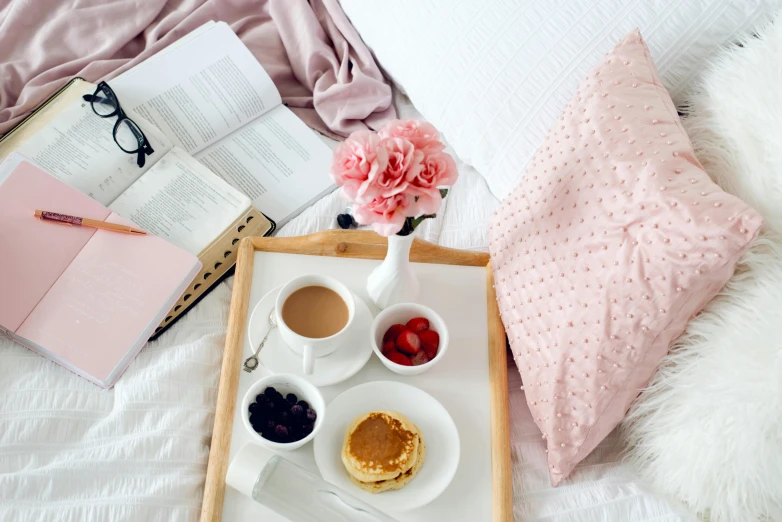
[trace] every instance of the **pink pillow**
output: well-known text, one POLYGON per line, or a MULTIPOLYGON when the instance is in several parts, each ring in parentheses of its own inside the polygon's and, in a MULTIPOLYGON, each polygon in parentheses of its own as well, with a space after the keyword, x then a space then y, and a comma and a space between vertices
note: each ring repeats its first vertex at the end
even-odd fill
POLYGON ((714 184, 698 162, 639 32, 635 30, 616 46, 587 77, 552 128, 520 183, 495 214, 489 232, 498 301, 516 363, 522 376, 527 402, 548 446, 548 461, 552 485, 558 485, 618 424, 636 396, 652 376, 670 344, 731 276, 737 260, 755 237, 763 221, 755 211, 714 184))

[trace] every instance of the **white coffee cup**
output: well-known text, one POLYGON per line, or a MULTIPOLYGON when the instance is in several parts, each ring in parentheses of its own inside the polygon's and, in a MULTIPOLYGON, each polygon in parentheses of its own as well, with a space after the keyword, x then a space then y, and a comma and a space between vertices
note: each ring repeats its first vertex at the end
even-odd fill
POLYGON ((314 371, 314 359, 328 355, 338 349, 345 341, 346 334, 351 326, 355 315, 355 301, 353 295, 346 286, 334 278, 318 275, 304 275, 293 279, 283 286, 276 299, 276 312, 277 326, 283 339, 292 350, 303 357, 303 373, 310 376, 314 371), (307 286, 321 286, 336 292, 346 304, 348 309, 348 320, 340 331, 328 337, 320 338, 310 338, 299 335, 288 327, 282 317, 282 311, 285 301, 296 291, 307 286))

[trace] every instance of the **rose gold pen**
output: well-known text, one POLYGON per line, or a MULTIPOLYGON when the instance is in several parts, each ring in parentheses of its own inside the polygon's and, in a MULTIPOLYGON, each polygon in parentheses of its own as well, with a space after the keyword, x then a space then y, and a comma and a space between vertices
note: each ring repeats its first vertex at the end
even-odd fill
POLYGON ((35 217, 45 221, 50 221, 58 224, 62 224, 70 226, 81 226, 135 235, 146 235, 145 231, 128 226, 119 224, 115 224, 91 219, 78 217, 40 210, 35 210, 35 217))

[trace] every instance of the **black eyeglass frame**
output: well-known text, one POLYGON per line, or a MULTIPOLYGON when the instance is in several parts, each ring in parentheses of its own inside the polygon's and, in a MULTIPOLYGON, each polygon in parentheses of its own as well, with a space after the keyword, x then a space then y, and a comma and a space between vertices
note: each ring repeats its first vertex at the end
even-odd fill
POLYGON ((112 132, 114 141, 120 149, 129 154, 137 154, 137 164, 139 168, 145 166, 145 157, 154 153, 153 148, 138 124, 128 117, 122 108, 116 95, 109 85, 105 81, 101 81, 97 86, 96 91, 91 95, 87 94, 83 95, 83 99, 89 102, 94 113, 102 118, 117 117, 117 121, 114 126, 112 132), (139 146, 133 150, 128 150, 123 147, 117 139, 117 132, 122 122, 127 120, 130 124, 128 127, 135 136, 139 146), (96 101, 101 102, 105 99, 116 109, 108 114, 102 114, 96 110, 94 104, 96 101))

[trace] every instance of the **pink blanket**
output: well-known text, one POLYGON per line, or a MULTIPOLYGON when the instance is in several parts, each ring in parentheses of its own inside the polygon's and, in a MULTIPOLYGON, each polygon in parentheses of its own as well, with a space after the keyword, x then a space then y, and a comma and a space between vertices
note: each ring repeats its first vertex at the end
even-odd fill
POLYGON ((354 130, 377 127, 394 116, 390 89, 370 53, 335 0, 73 0, 0 0, 0 135, 6 131, 71 78, 78 75, 89 81, 108 80, 152 55, 209 20, 226 21, 270 74, 284 101, 310 126, 332 136, 345 136, 354 130))

